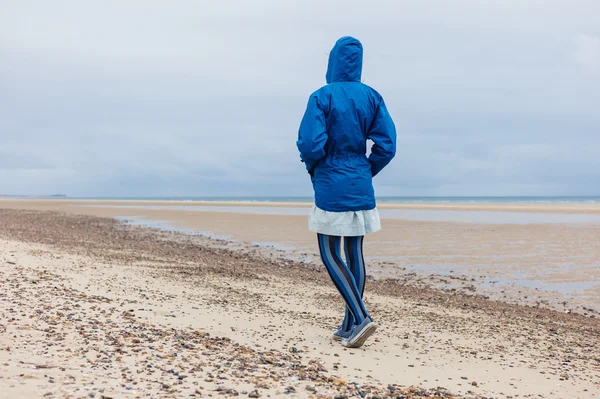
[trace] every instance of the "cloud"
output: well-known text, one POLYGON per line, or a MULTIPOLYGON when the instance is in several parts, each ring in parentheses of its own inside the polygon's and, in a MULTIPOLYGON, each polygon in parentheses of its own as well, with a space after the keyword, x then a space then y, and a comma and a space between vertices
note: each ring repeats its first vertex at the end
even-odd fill
POLYGON ((593 74, 600 75, 600 36, 595 36, 583 34, 579 34, 574 38, 575 48, 574 56, 577 63, 586 71, 593 74))
POLYGON ((50 2, 27 0, 0 5, 0 192, 31 194, 62 192, 75 196, 221 195, 312 195, 311 187, 295 146, 297 130, 309 94, 323 84, 328 51, 339 36, 350 34, 360 37, 365 47, 364 80, 383 94, 399 130, 398 156, 376 180, 379 195, 440 195, 599 194, 600 180, 595 154, 600 150, 596 132, 600 131, 598 61, 598 2, 584 0, 569 4, 557 0, 485 2, 462 0, 441 3, 433 0, 360 2, 349 0, 286 2, 271 0, 217 2, 132 0, 86 3, 64 0, 50 2))

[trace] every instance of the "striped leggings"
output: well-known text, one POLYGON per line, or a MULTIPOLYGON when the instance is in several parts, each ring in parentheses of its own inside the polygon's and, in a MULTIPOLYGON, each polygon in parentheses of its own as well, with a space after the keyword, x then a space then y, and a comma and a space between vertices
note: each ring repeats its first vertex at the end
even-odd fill
POLYGON ((365 285, 366 276, 363 252, 363 236, 355 237, 344 237, 344 248, 347 265, 341 257, 341 245, 342 237, 318 234, 318 240, 321 258, 334 284, 343 298, 346 304, 345 316, 341 328, 342 330, 347 331, 351 329, 353 325, 362 323, 366 318, 370 317, 366 309, 362 299, 365 285))

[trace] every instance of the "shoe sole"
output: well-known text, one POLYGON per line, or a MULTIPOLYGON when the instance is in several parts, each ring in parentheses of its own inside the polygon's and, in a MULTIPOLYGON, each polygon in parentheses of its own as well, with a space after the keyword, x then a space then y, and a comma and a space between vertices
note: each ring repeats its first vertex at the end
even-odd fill
POLYGON ((375 332, 377 328, 377 323, 371 322, 364 327, 356 336, 353 341, 343 341, 342 344, 344 347, 351 348, 358 348, 362 346, 371 335, 375 332))
POLYGON ((332 339, 335 341, 341 341, 344 339, 341 337, 336 335, 332 335, 332 339))

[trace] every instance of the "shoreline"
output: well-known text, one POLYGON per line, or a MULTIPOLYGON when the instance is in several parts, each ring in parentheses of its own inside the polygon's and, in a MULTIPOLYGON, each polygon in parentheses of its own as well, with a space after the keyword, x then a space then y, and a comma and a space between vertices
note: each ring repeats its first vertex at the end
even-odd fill
MULTIPOLYGON (((432 288, 446 292, 458 292, 513 304, 541 307, 569 313, 576 313, 596 317, 600 316, 600 302, 593 300, 578 300, 571 296, 561 296, 559 292, 574 287, 600 289, 600 281, 564 282, 545 282, 537 280, 528 280, 516 281, 497 278, 479 278, 471 271, 456 271, 454 266, 439 267, 409 266, 400 268, 393 263, 393 259, 384 257, 380 259, 366 254, 365 258, 368 270, 368 279, 372 281, 393 280, 402 281, 423 287, 432 288), (544 286, 557 287, 553 289, 543 289, 544 286)), ((312 267, 318 267, 322 264, 318 254, 311 255, 296 248, 284 246, 274 242, 244 242, 237 240, 231 236, 214 234, 208 231, 199 231, 187 228, 178 228, 163 221, 117 217, 116 219, 126 225, 207 238, 216 242, 224 243, 227 248, 240 251, 253 251, 259 253, 266 258, 276 259, 280 258, 302 263, 312 267)))
MULTIPOLYGON (((567 225, 563 224, 518 224, 462 223, 443 221, 419 221, 382 219, 383 230, 365 239, 365 253, 370 275, 378 278, 404 278, 408 275, 416 275, 424 286, 474 293, 513 303, 527 303, 533 306, 549 306, 557 310, 591 314, 587 309, 600 310, 600 270, 597 266, 600 261, 600 224, 567 225)), ((69 214, 82 214, 123 219, 138 219, 139 223, 167 226, 177 230, 226 239, 232 247, 257 247, 266 256, 278 256, 320 265, 314 234, 306 230, 306 215, 265 214, 236 212, 237 207, 223 207, 220 212, 214 212, 212 205, 202 212, 190 207, 146 207, 145 203, 129 202, 126 209, 96 202, 84 203, 61 201, 0 201, 0 208, 23 209, 65 212, 69 214)))
MULTIPOLYGON (((534 306, 550 307, 562 311, 592 314, 600 309, 600 225, 528 224, 486 224, 382 219, 383 230, 365 239, 365 254, 370 275, 377 279, 417 277, 423 286, 431 286, 442 290, 472 293, 512 303, 524 303, 534 306)), ((306 216, 297 215, 237 213, 234 207, 227 207, 225 212, 199 211, 186 207, 147 209, 144 204, 131 203, 128 209, 115 208, 62 201, 0 201, 0 208, 40 210, 116 218, 121 220, 130 218, 159 227, 164 226, 194 234, 198 233, 228 241, 228 246, 244 250, 248 248, 258 250, 266 257, 284 257, 320 266, 314 235, 306 229, 306 216)))
POLYGON ((356 394, 363 388, 366 398, 388 397, 391 390, 410 398, 433 397, 434 389, 441 398, 492 398, 527 397, 586 399, 600 395, 600 360, 593 356, 600 352, 600 319, 489 300, 458 292, 446 292, 414 285, 410 280, 368 281, 367 305, 382 327, 363 349, 349 352, 328 339, 341 314, 339 299, 321 269, 276 257, 266 259, 258 249, 241 252, 218 240, 123 225, 112 219, 52 212, 0 210, 4 223, 0 228, 0 258, 12 294, 0 301, 0 327, 11 333, 0 336, 0 347, 10 346, 10 352, 0 350, 0 386, 12 391, 38 386, 60 398, 61 386, 52 381, 68 381, 71 390, 94 386, 119 397, 127 392, 181 395, 198 391, 197 397, 215 396, 227 390, 248 393, 257 388, 260 395, 312 397, 356 394), (175 337, 203 330, 214 338, 182 341, 175 337), (227 360, 249 355, 245 371, 235 371, 227 360), (41 299, 48 307, 42 320, 27 317, 36 313, 41 299), (18 360, 56 367, 36 372, 18 360), (177 347, 178 356, 170 361, 174 343, 192 342, 194 347, 177 347), (70 337, 72 353, 65 352, 65 345, 53 338, 70 337), (74 329, 83 322, 87 347, 74 329), (293 364, 302 374, 278 373, 293 364), (136 335, 120 337, 118 331, 136 331, 136 335), (12 333, 30 338, 13 342, 12 333), (172 375, 182 361, 189 366, 172 375), (77 367, 86 356, 94 361, 77 367), (177 375, 184 375, 183 384, 177 384, 177 375), (103 334, 117 338, 113 345, 103 334), (45 346, 47 352, 30 353, 45 346), (51 357, 41 357, 37 353, 49 353, 51 357), (220 362, 218 353, 228 355, 220 362), (193 368, 201 363, 203 370, 193 368), (79 372, 69 371, 74 365, 79 372))

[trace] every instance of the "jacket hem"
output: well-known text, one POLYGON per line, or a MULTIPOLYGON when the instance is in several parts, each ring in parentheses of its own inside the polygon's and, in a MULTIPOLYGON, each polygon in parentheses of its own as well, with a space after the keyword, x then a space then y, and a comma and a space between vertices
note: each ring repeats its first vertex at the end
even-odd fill
POLYGON ((343 207, 329 206, 326 204, 318 203, 318 202, 314 204, 320 209, 324 211, 331 212, 349 212, 368 211, 372 210, 376 208, 376 203, 369 204, 352 207, 343 207))

